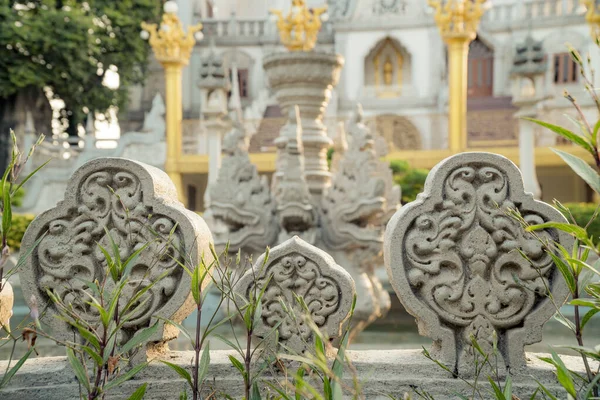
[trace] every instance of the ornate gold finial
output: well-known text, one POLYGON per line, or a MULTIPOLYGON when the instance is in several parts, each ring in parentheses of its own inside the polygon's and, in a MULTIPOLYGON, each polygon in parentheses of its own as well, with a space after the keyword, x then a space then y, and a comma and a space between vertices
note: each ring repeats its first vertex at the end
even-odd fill
POLYGON ((454 39, 461 39, 474 40, 476 36, 479 23, 482 16, 486 10, 487 6, 486 0, 447 0, 444 2, 441 0, 428 0, 428 4, 435 10, 434 18, 439 28, 442 38, 446 41, 454 39))
POLYGON ((318 33, 321 27, 322 21, 326 21, 326 16, 327 6, 320 7, 311 9, 307 7, 304 0, 292 0, 292 8, 289 14, 284 17, 282 11, 271 9, 270 13, 277 17, 277 26, 282 44, 287 47, 290 51, 310 51, 315 47, 318 33))
POLYGON ((141 26, 143 29, 142 34, 142 38, 148 39, 151 46, 158 61, 163 64, 177 64, 186 65, 188 64, 191 52, 197 40, 202 40, 202 24, 190 26, 187 33, 184 30, 181 22, 177 15, 177 4, 173 1, 167 1, 164 6, 164 12, 160 27, 155 24, 151 24, 142 22, 141 26))
POLYGON ((595 0, 581 0, 581 4, 585 6, 587 10, 585 16, 586 21, 587 21, 591 28, 591 33, 594 40, 600 40, 600 3, 595 0))

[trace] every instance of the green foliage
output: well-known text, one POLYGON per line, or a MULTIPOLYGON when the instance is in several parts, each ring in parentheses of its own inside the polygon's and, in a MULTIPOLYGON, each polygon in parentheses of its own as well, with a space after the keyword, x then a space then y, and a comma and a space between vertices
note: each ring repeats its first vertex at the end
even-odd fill
POLYGON ((6 98, 28 87, 44 88, 50 87, 55 95, 65 101, 66 107, 75 121, 82 121, 85 114, 84 108, 104 113, 110 106, 122 106, 126 103, 128 86, 143 81, 149 47, 140 37, 140 22, 145 21, 158 21, 161 2, 153 0, 62 0, 34 0, 30 1, 0 0, 0 90, 0 98, 6 98), (118 90, 113 90, 101 85, 106 71, 112 65, 117 66, 121 84, 118 90))
MULTIPOLYGON (((40 136, 25 157, 17 145, 16 136, 11 129, 12 146, 11 158, 7 168, 4 172, 0 181, 0 195, 2 199, 0 203, 0 244, 1 248, 0 267, 0 293, 3 288, 3 279, 7 279, 14 274, 30 254, 32 249, 22 252, 16 266, 10 270, 5 271, 5 266, 11 250, 18 249, 25 230, 31 219, 27 217, 18 217, 13 214, 12 209, 22 195, 22 186, 46 164, 40 166, 24 178, 20 179, 21 172, 38 145, 44 140, 44 135, 40 136)), ((4 374, 0 381, 0 390, 8 385, 9 381, 22 366, 34 350, 30 345, 29 349, 17 363, 11 366, 15 347, 19 336, 11 332, 10 325, 4 321, 0 321, 0 332, 3 332, 1 339, 4 343, 12 342, 13 346, 4 374)))
POLYGON ((33 220, 36 216, 29 214, 13 214, 13 221, 12 226, 7 238, 7 242, 12 251, 16 251, 20 250, 21 241, 26 230, 29 225, 33 220))
POLYGON ((402 203, 405 204, 414 201, 417 195, 423 191, 425 181, 429 172, 428 170, 412 168, 406 160, 392 160, 390 163, 390 167, 394 175, 394 182, 401 186, 402 194, 402 203))
MULTIPOLYGON (((569 304, 574 307, 574 321, 572 322, 563 315, 557 305, 557 319, 572 331, 579 346, 569 348, 579 354, 585 367, 585 374, 579 374, 568 369, 560 357, 552 350, 552 357, 543 357, 542 360, 554 366, 558 381, 570 398, 585 399, 598 398, 600 390, 600 374, 590 366, 589 359, 600 360, 600 348, 597 335, 589 332, 589 321, 600 314, 600 262, 591 260, 590 253, 600 257, 600 247, 598 239, 598 205, 575 205, 567 206, 555 201, 556 208, 567 218, 568 223, 551 222, 530 227, 516 211, 512 213, 521 223, 542 245, 545 252, 551 256, 567 285, 570 292, 569 304), (574 237, 574 247, 571 252, 556 243, 537 235, 537 231, 553 228, 574 237), (590 340, 594 343, 588 348, 590 340)), ((589 55, 585 66, 582 56, 574 49, 569 47, 572 59, 578 64, 585 90, 589 94, 597 108, 599 119, 594 125, 590 123, 575 98, 565 91, 564 97, 570 101, 579 115, 575 123, 580 132, 576 133, 568 129, 536 120, 531 121, 551 130, 589 153, 594 162, 593 168, 584 160, 566 152, 554 150, 574 172, 578 174, 596 193, 600 195, 600 150, 598 142, 598 135, 600 128, 600 97, 593 85, 593 67, 589 55)), ((555 398, 544 386, 540 384, 540 390, 551 398, 555 398)))
POLYGON ((600 219, 596 218, 592 218, 598 207, 598 205, 593 203, 568 203, 564 205, 570 212, 577 225, 585 227, 587 225, 586 231, 591 238, 592 236, 597 244, 600 239, 600 219))

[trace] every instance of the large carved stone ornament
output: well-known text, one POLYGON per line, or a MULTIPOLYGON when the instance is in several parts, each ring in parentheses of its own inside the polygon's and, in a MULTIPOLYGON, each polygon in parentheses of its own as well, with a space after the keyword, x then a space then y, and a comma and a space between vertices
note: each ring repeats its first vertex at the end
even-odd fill
POLYGON ((260 177, 255 166, 251 163, 248 153, 248 144, 249 140, 242 125, 236 123, 230 132, 225 135, 222 149, 224 157, 216 182, 209 187, 211 203, 207 211, 212 216, 209 224, 213 233, 216 247, 221 249, 229 241, 231 250, 237 252, 239 248, 248 253, 263 252, 266 246, 273 244, 277 240, 278 226, 275 216, 275 205, 270 192, 268 182, 260 177))
POLYGON ((268 260, 265 265, 265 254, 261 255, 252 268, 240 280, 234 290, 246 299, 254 299, 266 285, 262 299, 262 310, 260 322, 253 333, 259 338, 264 338, 270 335, 267 343, 272 351, 277 351, 279 347, 297 354, 301 354, 314 348, 314 335, 308 324, 304 323, 303 317, 307 314, 294 296, 302 297, 308 309, 308 314, 323 334, 332 339, 340 337, 343 323, 348 318, 355 293, 354 283, 350 275, 325 252, 307 243, 298 237, 294 237, 270 250, 268 260), (279 343, 275 343, 276 336, 272 331, 280 323, 277 329, 279 343))
POLYGON ((141 330, 157 321, 160 329, 147 342, 164 342, 175 338, 179 331, 159 318, 166 318, 180 322, 195 308, 190 292, 190 278, 177 262, 197 264, 202 254, 210 257, 209 245, 211 234, 201 217, 185 208, 177 199, 176 189, 166 174, 158 169, 135 161, 118 158, 103 158, 90 161, 77 170, 72 177, 65 194, 65 199, 54 208, 39 215, 29 226, 22 241, 22 247, 30 250, 39 239, 38 244, 20 271, 23 294, 27 300, 34 295, 41 310, 46 310, 41 321, 50 327, 54 336, 63 340, 73 340, 73 330, 57 317, 58 311, 46 292, 53 291, 65 302, 72 305, 81 318, 92 324, 99 324, 99 315, 87 302, 93 293, 85 282, 102 281, 107 274, 106 260, 98 245, 111 249, 108 232, 119 248, 121 259, 125 260, 141 246, 148 245, 141 253, 132 269, 130 281, 121 294, 124 303, 140 290, 155 281, 162 275, 167 274, 140 298, 139 303, 143 304, 123 326, 120 339, 124 342, 141 330), (182 254, 188 255, 184 261, 182 254))
MULTIPOLYGON (((552 221, 564 221, 564 217, 551 206, 533 199, 532 195, 524 192, 520 171, 510 160, 498 155, 487 153, 463 153, 444 160, 429 173, 423 193, 413 202, 398 211, 387 226, 384 252, 390 281, 407 311, 417 319, 420 333, 434 339, 434 349, 443 360, 459 371, 470 373, 474 371, 471 337, 475 337, 484 350, 491 352, 495 339, 501 358, 497 364, 515 369, 525 365, 524 346, 541 341, 543 324, 557 311, 548 296, 550 291, 556 304, 562 304, 568 293, 566 286, 550 256, 544 252, 539 242, 523 229, 517 221, 505 213, 509 209, 517 209, 528 223, 537 224, 552 221), (532 263, 525 260, 519 251, 527 255, 532 263)), ((538 233, 559 243, 570 251, 573 244, 571 237, 555 230, 547 230, 538 233)))

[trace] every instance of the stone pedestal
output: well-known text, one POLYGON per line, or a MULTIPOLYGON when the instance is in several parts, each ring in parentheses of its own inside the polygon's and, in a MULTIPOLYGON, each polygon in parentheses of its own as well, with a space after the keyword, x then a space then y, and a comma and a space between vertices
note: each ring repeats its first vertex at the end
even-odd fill
MULTIPOLYGON (((220 118, 207 120, 203 123, 207 138, 207 152, 209 156, 208 183, 209 185, 216 182, 221 164, 222 154, 221 156, 222 148, 221 143, 224 135, 230 127, 230 125, 220 118)), ((210 194, 209 190, 206 190, 204 196, 204 202, 205 206, 210 204, 210 194)))
POLYGON ((535 118, 537 113, 533 110, 528 110, 527 106, 515 114, 515 118, 519 118, 519 165, 523 178, 525 191, 533 194, 536 199, 541 199, 541 189, 537 177, 535 162, 535 134, 534 129, 535 125, 531 122, 520 118, 526 117, 535 118))
MULTIPOLYGON (((290 108, 298 104, 302 126, 305 162, 305 175, 311 194, 315 197, 319 197, 325 188, 330 185, 331 175, 328 169, 326 156, 327 148, 332 145, 332 141, 327 135, 326 128, 323 123, 323 115, 331 97, 332 88, 338 83, 340 72, 344 62, 343 56, 313 51, 311 52, 296 52, 276 53, 265 57, 263 66, 267 75, 270 86, 273 90, 284 115, 288 115, 290 108)), ((288 138, 283 134, 274 142, 278 148, 278 166, 288 138)), ((283 172, 279 167, 273 179, 277 180, 283 172)), ((296 131, 284 125, 283 132, 296 131)))

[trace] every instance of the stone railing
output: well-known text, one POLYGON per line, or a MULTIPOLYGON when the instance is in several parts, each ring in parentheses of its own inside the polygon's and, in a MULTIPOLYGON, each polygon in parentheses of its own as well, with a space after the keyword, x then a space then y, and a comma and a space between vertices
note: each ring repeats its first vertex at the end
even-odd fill
MULTIPOLYGON (((246 19, 237 18, 235 19, 199 19, 197 22, 203 23, 203 31, 216 39, 216 45, 242 44, 246 45, 279 44, 279 36, 275 24, 268 19, 264 18, 246 19)), ((329 44, 333 43, 333 25, 327 21, 323 25, 319 35, 319 43, 329 44)), ((198 46, 208 45, 208 41, 199 42, 198 46)))
MULTIPOLYGON (((486 352, 498 348, 499 376, 511 375, 514 395, 527 399, 536 390, 536 380, 544 383, 558 398, 564 398, 550 366, 540 361, 535 353, 526 355, 523 346, 540 341, 544 324, 567 298, 567 288, 551 258, 506 211, 516 208, 527 222, 534 224, 565 220, 559 212, 524 192, 520 170, 506 158, 488 153, 464 153, 446 159, 430 172, 423 192, 416 201, 398 210, 388 225, 383 252, 390 281, 406 310, 416 318, 421 334, 432 338, 431 354, 467 379, 472 376, 475 353, 470 343, 474 337, 486 352), (526 262, 519 250, 530 258, 526 262)), ((201 217, 185 209, 177 200, 175 187, 164 172, 138 162, 117 158, 103 158, 88 162, 76 171, 66 188, 64 201, 38 216, 27 230, 21 248, 33 248, 19 273, 25 298, 34 299, 42 313, 41 324, 51 327, 55 337, 73 341, 75 333, 56 315, 60 312, 47 294, 49 290, 68 300, 92 326, 100 321, 97 313, 85 305, 86 294, 93 296, 88 283, 108 274, 104 255, 96 247, 98 243, 108 245, 107 234, 118 241, 122 258, 127 258, 152 236, 146 228, 173 238, 166 242, 160 234, 137 259, 133 269, 141 284, 125 286, 121 295, 129 299, 155 277, 162 277, 143 297, 148 299, 118 337, 123 342, 156 323, 159 329, 143 339, 145 350, 130 359, 133 364, 161 358, 191 372, 192 352, 167 352, 165 343, 177 336, 177 331, 166 326, 165 318, 179 322, 191 313, 190 275, 184 272, 177 254, 186 254, 192 264, 210 254, 211 235, 201 217)), ((235 287, 236 294, 247 298, 264 289, 261 312, 254 334, 260 338, 275 328, 279 342, 270 343, 276 351, 303 353, 313 350, 311 331, 288 320, 290 310, 301 311, 294 294, 303 298, 318 329, 335 339, 348 319, 355 288, 352 278, 331 256, 295 236, 261 256, 235 287)), ((367 399, 387 398, 387 394, 399 397, 417 387, 440 399, 455 398, 456 394, 470 395, 472 389, 425 358, 418 350, 347 351, 364 394, 367 399)), ((77 398, 80 389, 65 357, 30 358, 0 395, 4 399, 40 398, 51 399, 77 398)), ((124 399, 145 381, 148 385, 145 399, 175 399, 186 383, 162 363, 154 361, 133 380, 124 382, 113 394, 124 399)), ((214 394, 224 392, 235 398, 241 397, 242 379, 228 358, 234 351, 211 351, 206 378, 214 394)), ((538 233, 570 251, 574 243, 569 236, 551 229, 538 233)), ((279 368, 272 368, 263 377, 273 383, 284 378, 279 368)), ((584 371, 578 358, 562 356, 569 369, 584 371)), ((351 388, 352 373, 343 376, 351 388)), ((1 361, 0 370, 6 370, 6 361, 1 361)), ((365 293, 356 293, 359 302, 365 293)))
POLYGON ((580 3, 579 0, 526 0, 508 4, 494 4, 492 8, 486 12, 482 18, 481 26, 483 30, 503 30, 512 27, 516 27, 523 26, 523 21, 528 21, 535 26, 542 26, 551 20, 556 22, 571 23, 579 21, 583 22, 583 13, 579 7, 580 3))

